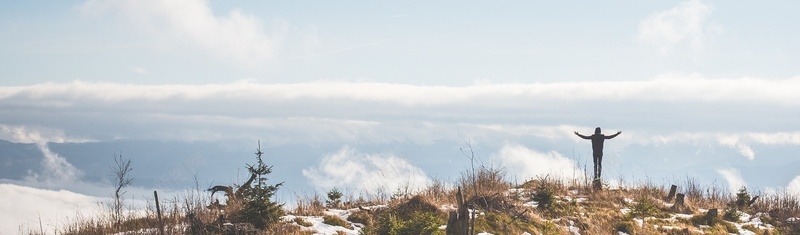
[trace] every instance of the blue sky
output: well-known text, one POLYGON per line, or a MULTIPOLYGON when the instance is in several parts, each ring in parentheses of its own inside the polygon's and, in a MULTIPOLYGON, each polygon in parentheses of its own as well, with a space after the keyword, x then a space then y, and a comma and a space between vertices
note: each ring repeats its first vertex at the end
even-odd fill
POLYGON ((468 85, 476 81, 523 82, 645 80, 664 73, 698 73, 713 77, 753 76, 768 79, 793 77, 799 47, 793 43, 799 39, 797 27, 789 23, 796 19, 791 1, 766 3, 689 1, 546 2, 534 1, 497 3, 456 1, 387 3, 354 2, 332 3, 226 1, 176 1, 159 4, 147 1, 132 3, 121 1, 61 1, 48 3, 4 3, 1 26, 4 33, 2 40, 3 84, 18 85, 43 82, 100 81, 153 84, 198 84, 228 82, 245 79, 269 83, 287 83, 323 80, 455 85, 468 85))
MULTIPOLYGON (((609 134, 621 129, 623 134, 607 143, 604 169, 610 182, 654 180, 661 184, 688 177, 734 189, 744 185, 766 192, 786 190, 800 194, 800 161, 795 159, 800 148, 800 77, 796 68, 800 61, 800 18, 794 11, 798 3, 791 1, 748 2, 734 1, 616 1, 605 2, 533 1, 496 3, 453 1, 423 2, 291 2, 179 0, 173 1, 91 1, 3 2, 0 11, 0 140, 29 144, 42 152, 40 167, 6 181, 46 189, 63 189, 64 182, 85 182, 94 176, 79 163, 115 152, 98 152, 97 144, 109 143, 132 155, 162 156, 161 145, 125 144, 140 141, 200 143, 223 152, 240 148, 248 154, 257 139, 269 150, 304 155, 280 160, 291 172, 276 171, 274 179, 287 182, 286 191, 325 190, 334 187, 369 190, 413 184, 423 185, 435 178, 454 178, 469 164, 459 149, 470 142, 484 163, 507 168, 510 178, 521 179, 550 174, 572 179, 591 156, 591 144, 573 135, 573 130, 588 134, 599 125, 609 134), (62 144, 84 150, 60 151, 62 144)), ((148 172, 157 162, 140 161, 140 179, 165 172, 148 172)), ((214 182, 236 181, 233 173, 219 176, 214 182)), ((66 189, 94 196, 105 196, 77 187, 66 189)))

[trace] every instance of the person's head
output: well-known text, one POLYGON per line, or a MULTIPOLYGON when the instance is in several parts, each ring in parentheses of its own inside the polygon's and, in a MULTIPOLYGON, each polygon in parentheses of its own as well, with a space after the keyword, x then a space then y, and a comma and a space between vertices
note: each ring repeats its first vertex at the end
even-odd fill
POLYGON ((600 134, 601 132, 601 128, 600 127, 596 127, 595 130, 595 134, 600 134))

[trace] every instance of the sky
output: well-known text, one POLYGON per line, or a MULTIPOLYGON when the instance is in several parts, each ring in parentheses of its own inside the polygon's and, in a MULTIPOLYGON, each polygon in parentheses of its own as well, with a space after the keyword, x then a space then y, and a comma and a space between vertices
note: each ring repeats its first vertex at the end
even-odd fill
MULTIPOLYGON (((478 1, 328 2, 92 0, 39 2, 21 1, 0 3, 0 138, 38 153, 29 159, 37 165, 1 181, 10 191, 39 198, 66 193, 76 200, 63 203, 61 209, 109 195, 95 186, 109 183, 95 165, 118 152, 129 153, 141 182, 158 181, 150 175, 171 175, 173 171, 203 161, 197 172, 215 166, 231 167, 231 174, 198 172, 220 178, 203 180, 202 184, 233 182, 259 140, 276 165, 273 179, 286 182, 284 196, 336 187, 369 192, 424 185, 438 179, 454 179, 471 164, 468 155, 473 152, 481 164, 505 168, 509 179, 521 180, 549 175, 567 179, 580 178, 591 163, 591 145, 572 133, 590 134, 599 125, 607 135, 622 130, 622 135, 605 143, 604 177, 618 184, 652 181, 666 184, 690 177, 734 191, 743 185, 764 192, 786 191, 800 194, 800 120, 800 72, 800 24, 795 1, 613 1, 599 2, 543 1, 483 2, 478 1), (239 159, 220 160, 224 154, 245 155, 239 159), (186 151, 168 150, 167 146, 181 146, 186 151), (167 161, 177 167, 159 168, 167 161)), ((23 210, 12 203, 0 207, 3 216, 23 210)), ((15 233, 18 226, 0 228, 0 234, 15 233)), ((144 182, 140 189, 146 192, 156 186, 144 182)), ((28 216, 38 211, 18 212, 28 216)))

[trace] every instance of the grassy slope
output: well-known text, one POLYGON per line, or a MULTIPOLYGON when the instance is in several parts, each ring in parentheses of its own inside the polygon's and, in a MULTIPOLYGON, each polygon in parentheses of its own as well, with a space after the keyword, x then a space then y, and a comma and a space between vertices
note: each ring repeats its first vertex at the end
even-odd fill
MULTIPOLYGON (((592 190, 588 183, 568 183, 546 179, 535 179, 516 186, 504 180, 501 170, 484 169, 472 174, 464 174, 455 185, 462 188, 475 213, 475 231, 496 234, 573 234, 615 234, 619 231, 635 234, 701 234, 800 234, 798 225, 786 222, 790 218, 800 216, 800 208, 797 198, 787 194, 761 196, 753 205, 732 209, 737 197, 728 195, 716 187, 703 187, 690 180, 680 185, 677 192, 686 194, 685 208, 677 208, 664 199, 667 187, 646 184, 618 189, 592 190), (713 208, 719 209, 719 216, 707 219, 706 212, 713 208)), ((448 187, 444 182, 435 182, 425 189, 415 193, 401 193, 364 197, 349 196, 336 208, 326 208, 321 197, 299 198, 299 202, 280 223, 264 231, 254 232, 261 234, 311 234, 315 232, 330 234, 354 234, 421 233, 444 234, 443 226, 448 220, 447 214, 455 208, 455 187, 448 187)), ((204 191, 196 192, 164 203, 164 221, 168 234, 178 234, 188 230, 188 213, 207 225, 203 231, 212 233, 221 212, 204 207, 209 204, 204 191)), ((63 226, 59 234, 107 234, 129 231, 123 234, 157 234, 157 221, 154 210, 131 215, 120 225, 114 226, 109 215, 81 219, 63 226)), ((236 210, 236 205, 228 205, 228 214, 236 210)), ((37 234, 27 230, 26 234, 37 234)))

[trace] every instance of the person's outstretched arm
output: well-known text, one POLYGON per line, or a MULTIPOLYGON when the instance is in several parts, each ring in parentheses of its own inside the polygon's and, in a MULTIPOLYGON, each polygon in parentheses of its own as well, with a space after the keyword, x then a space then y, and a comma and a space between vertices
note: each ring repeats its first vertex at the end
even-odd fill
POLYGON ((611 139, 619 135, 620 133, 621 135, 621 131, 618 131, 618 132, 612 135, 608 136, 606 136, 606 139, 611 139))
POLYGON ((576 131, 574 133, 578 136, 584 139, 590 139, 590 138, 589 136, 585 136, 580 134, 576 131))

